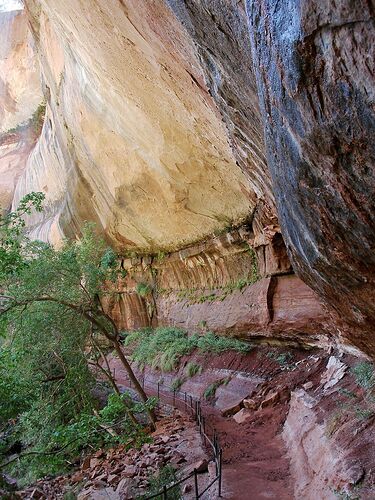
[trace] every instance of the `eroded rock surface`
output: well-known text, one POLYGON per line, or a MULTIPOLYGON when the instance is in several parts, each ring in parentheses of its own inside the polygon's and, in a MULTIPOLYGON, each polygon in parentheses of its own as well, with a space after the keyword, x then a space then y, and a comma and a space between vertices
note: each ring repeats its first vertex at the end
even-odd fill
POLYGON ((304 280, 338 311, 339 315, 351 324, 350 339, 366 352, 374 352, 375 346, 373 333, 375 286, 375 196, 374 147, 375 121, 374 50, 375 22, 373 1, 333 1, 247 0, 247 6, 254 64, 257 74, 258 90, 265 127, 268 163, 271 173, 282 231, 295 270, 304 280))
POLYGON ((152 250, 177 248, 203 237, 217 229, 250 216, 255 208, 257 196, 248 179, 237 164, 222 117, 209 91, 194 42, 165 2, 108 1, 98 0, 87 5, 75 0, 64 2, 49 0, 42 3, 35 1, 28 2, 28 12, 37 41, 44 81, 48 87, 49 103, 43 134, 17 190, 16 200, 27 191, 41 189, 47 192, 47 217, 30 221, 35 227, 34 235, 53 240, 57 234, 74 234, 85 219, 94 220, 112 245, 119 250, 132 249, 152 250))
POLYGON ((39 136, 40 130, 39 119, 35 114, 43 98, 41 89, 39 63, 34 50, 34 41, 28 29, 27 17, 24 11, 14 11, 12 12, 0 12, 0 205, 2 209, 8 209, 11 205, 16 184, 26 165, 27 159, 39 136))
MULTIPOLYGON (((7 169, 4 192, 7 203, 17 180, 14 206, 26 192, 41 190, 46 193, 45 213, 28 219, 31 236, 58 244, 64 236, 78 236, 84 220, 92 220, 116 251, 155 255, 160 251, 175 251, 158 270, 160 288, 214 288, 242 277, 249 260, 243 259, 243 246, 246 242, 256 251, 260 278, 291 272, 290 256, 296 274, 335 311, 335 326, 329 330, 342 341, 370 354, 375 352, 373 329, 375 296, 374 149, 374 9, 368 1, 326 1, 227 0, 177 1, 94 0, 88 4, 74 0, 28 0, 25 4, 41 67, 46 114, 41 135, 19 180, 32 144, 20 145, 18 136, 9 136, 2 143, 0 169, 7 169), (211 236, 234 227, 245 228, 239 239, 216 248, 211 236)), ((157 318, 156 304, 126 296, 112 307, 117 319, 135 328, 157 318)), ((30 91, 14 88, 14 80, 2 85, 2 114, 17 124, 31 114, 21 105, 30 91)), ((34 53, 25 51, 31 37, 24 29, 14 48, 26 61, 22 70, 34 83, 34 53)), ((299 296, 294 287, 283 290, 290 298, 291 315, 299 296)), ((18 65, 8 61, 4 66, 8 73, 18 65)), ((310 319, 308 306, 305 324, 310 319)), ((285 318, 278 317, 280 328, 285 318)))

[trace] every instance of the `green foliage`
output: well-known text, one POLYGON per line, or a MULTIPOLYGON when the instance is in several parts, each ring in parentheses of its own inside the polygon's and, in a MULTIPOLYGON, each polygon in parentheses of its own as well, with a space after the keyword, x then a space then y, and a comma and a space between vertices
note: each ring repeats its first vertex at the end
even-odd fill
POLYGON ((1 428, 9 419, 14 419, 21 413, 27 409, 32 399, 31 393, 32 387, 31 381, 22 376, 19 372, 19 367, 17 358, 14 353, 8 347, 0 346, 0 353, 0 424, 1 428))
POLYGON ((351 370, 354 375, 356 381, 358 385, 359 385, 365 389, 372 389, 375 385, 375 378, 374 367, 371 363, 363 361, 359 363, 355 366, 351 370))
MULTIPOLYGON (((30 431, 25 430, 30 427, 35 428, 35 420, 39 416, 34 413, 23 415, 19 427, 18 432, 21 437, 29 433, 29 449, 36 453, 30 456, 26 456, 9 467, 11 473, 20 479, 20 484, 27 484, 47 474, 60 473, 69 469, 69 464, 92 449, 111 447, 118 444, 124 444, 129 447, 134 446, 139 447, 149 439, 140 426, 135 426, 128 416, 126 408, 130 407, 134 412, 145 412, 144 404, 138 403, 134 404, 128 394, 117 395, 112 393, 109 398, 106 406, 97 412, 84 411, 68 422, 57 426, 48 425, 39 431, 39 436, 32 436, 30 431)), ((149 401, 148 406, 154 406, 155 402, 149 401)))
POLYGON ((188 377, 190 377, 190 378, 196 375, 196 374, 200 374, 202 371, 202 366, 198 364, 193 362, 189 362, 186 367, 185 371, 188 377))
POLYGON ((185 379, 180 377, 178 377, 174 379, 171 384, 171 389, 174 391, 178 391, 181 387, 185 381, 185 379))
POLYGON ((356 415, 359 420, 367 420, 371 418, 375 413, 375 408, 366 408, 356 407, 355 412, 356 410, 356 415))
POLYGON ((46 106, 45 102, 42 102, 33 114, 31 120, 31 124, 33 128, 34 133, 37 135, 39 134, 42 128, 44 120, 46 110, 46 106))
POLYGON ((237 290, 242 291, 245 287, 254 283, 260 279, 256 254, 253 248, 249 247, 247 251, 251 256, 251 267, 250 272, 234 281, 230 282, 224 286, 219 290, 209 292, 205 289, 195 289, 197 288, 179 290, 177 297, 181 300, 185 299, 191 303, 201 303, 217 301, 223 301, 229 295, 237 290))
POLYGON ((282 366, 286 366, 292 361, 293 357, 292 353, 288 352, 280 353, 276 351, 271 351, 267 353, 267 357, 274 360, 279 364, 282 366))
POLYGON ((104 252, 100 263, 102 268, 105 269, 111 269, 116 268, 118 262, 117 254, 111 248, 107 248, 104 252))
POLYGON ((137 294, 141 296, 141 297, 145 297, 150 294, 152 290, 151 286, 145 283, 138 283, 136 286, 136 290, 137 294))
POLYGON ((20 134, 25 133, 31 128, 36 137, 39 135, 43 125, 45 115, 46 107, 45 102, 42 102, 37 108, 29 120, 19 124, 17 126, 10 129, 5 132, 5 134, 20 134))
POLYGON ((355 399, 358 396, 352 391, 348 390, 344 388, 340 388, 339 391, 339 393, 346 397, 355 399))
POLYGON ((197 347, 201 352, 208 353, 208 352, 216 354, 232 350, 241 353, 247 353, 251 351, 252 345, 246 342, 240 340, 222 336, 218 336, 211 332, 207 332, 207 333, 197 338, 197 347))
POLYGON ((102 299, 113 294, 106 283, 116 280, 121 273, 116 255, 96 237, 93 226, 89 224, 84 227, 80 241, 67 241, 58 251, 46 243, 29 241, 24 235, 24 215, 30 214, 32 209, 40 210, 43 197, 42 193, 31 193, 22 200, 17 210, 0 218, 0 283, 3 299, 0 310, 0 325, 5 338, 0 347, 0 395, 1 399, 0 423, 9 428, 8 420, 15 417, 17 421, 7 442, 18 441, 32 454, 21 455, 22 459, 12 465, 12 473, 28 481, 45 474, 58 472, 89 446, 94 447, 116 442, 124 433, 136 441, 140 431, 134 425, 126 408, 131 406, 133 412, 150 411, 154 402, 150 400, 140 408, 132 404, 130 400, 110 398, 106 409, 97 412, 97 404, 92 395, 94 384, 93 372, 89 368, 90 352, 102 336, 115 347, 119 334, 116 325, 102 308, 102 299), (115 426, 114 434, 105 429, 109 425, 115 426), (120 414, 125 416, 115 423, 120 414))
POLYGON ((163 371, 171 371, 175 369, 181 357, 190 353, 196 346, 196 336, 189 337, 184 330, 172 327, 160 327, 155 329, 142 329, 129 334, 125 340, 125 345, 134 347, 132 357, 141 367, 148 365, 155 369, 159 369, 163 371))
POLYGON ((217 389, 222 385, 227 385, 231 379, 227 378, 223 378, 216 381, 209 385, 204 392, 204 398, 208 400, 212 399, 215 397, 217 389))
MULTIPOLYGON (((150 496, 155 495, 159 492, 162 491, 164 486, 169 486, 177 481, 176 470, 172 466, 168 465, 160 469, 157 475, 151 476, 149 479, 149 483, 147 495, 140 497, 144 499, 150 496)), ((169 489, 167 495, 168 499, 175 500, 179 500, 182 498, 179 485, 169 489)), ((163 496, 161 495, 154 498, 157 500, 162 500, 163 496)))
POLYGON ((155 369, 159 369, 166 372, 174 370, 176 368, 181 357, 185 355, 189 355, 193 350, 197 349, 203 352, 211 352, 216 354, 230 350, 244 353, 248 352, 252 349, 251 345, 236 339, 216 336, 211 331, 203 335, 194 334, 189 336, 185 330, 173 327, 160 327, 155 329, 142 329, 128 334, 125 339, 125 345, 130 346, 133 348, 132 359, 137 362, 140 367, 148 365, 155 369))
POLYGON ((31 214, 33 210, 40 212, 42 209, 42 203, 44 199, 44 193, 31 193, 23 197, 19 204, 17 209, 5 215, 0 215, 0 282, 16 273, 20 269, 27 265, 24 254, 27 253, 28 240, 23 237, 25 225, 24 217, 31 214))
POLYGON ((159 262, 162 262, 165 258, 167 255, 167 253, 163 251, 159 251, 156 256, 156 260, 159 262))

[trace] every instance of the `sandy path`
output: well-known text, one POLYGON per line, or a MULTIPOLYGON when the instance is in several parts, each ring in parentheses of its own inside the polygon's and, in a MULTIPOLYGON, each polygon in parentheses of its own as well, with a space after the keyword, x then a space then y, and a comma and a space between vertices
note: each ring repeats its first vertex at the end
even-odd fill
MULTIPOLYGON (((279 433, 285 418, 286 406, 280 406, 265 409, 260 412, 255 412, 253 417, 242 424, 236 423, 234 419, 229 417, 223 418, 219 411, 208 404, 202 404, 203 413, 210 425, 217 430, 223 452, 223 477, 222 498, 229 500, 257 500, 270 499, 285 500, 294 499, 293 486, 289 471, 289 461, 285 455, 285 449, 279 433)), ((160 390, 160 400, 172 405, 172 393, 160 390)), ((157 392, 154 385, 145 383, 145 391, 150 396, 155 396, 157 392)), ((118 382, 126 388, 126 380, 118 373, 118 382)), ((217 494, 210 494, 211 499, 217 498, 217 494)))

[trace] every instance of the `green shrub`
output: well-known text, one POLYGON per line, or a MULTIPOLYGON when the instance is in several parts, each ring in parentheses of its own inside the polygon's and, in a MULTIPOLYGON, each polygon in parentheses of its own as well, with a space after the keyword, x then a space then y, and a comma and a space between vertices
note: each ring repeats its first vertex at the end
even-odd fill
POLYGON ((144 297, 145 297, 150 294, 152 290, 151 286, 145 283, 138 283, 136 286, 136 291, 139 296, 144 297))
POLYGON ((242 353, 247 353, 252 349, 252 345, 240 340, 222 336, 218 336, 212 333, 213 332, 209 332, 204 335, 198 338, 197 346, 200 351, 205 352, 209 352, 217 354, 231 350, 236 351, 242 353))
POLYGON ((279 364, 283 366, 288 365, 292 360, 293 359, 293 355, 289 352, 279 353, 276 351, 271 351, 267 353, 267 357, 274 360, 279 364))
POLYGON ((185 381, 185 379, 183 378, 177 377, 179 378, 175 378, 171 384, 171 389, 174 391, 179 391, 179 390, 185 381))
MULTIPOLYGON (((149 482, 147 494, 141 497, 142 500, 156 494, 161 491, 162 491, 164 486, 168 486, 172 484, 177 481, 176 470, 172 466, 168 465, 159 470, 158 474, 154 475, 149 478, 149 482)), ((178 485, 168 490, 167 498, 173 500, 179 500, 182 498, 179 485, 178 485)), ((155 500, 162 500, 163 496, 161 495, 156 497, 155 496, 155 500)))
POLYGON ((68 463, 74 462, 77 457, 94 449, 103 448, 122 443, 132 447, 139 447, 149 439, 140 426, 135 426, 128 416, 126 407, 131 408, 134 413, 144 412, 146 407, 151 408, 155 407, 156 401, 154 397, 145 404, 141 403, 133 403, 129 395, 125 393, 121 395, 111 394, 105 407, 96 413, 82 413, 67 423, 55 427, 42 418, 41 424, 46 423, 45 428, 41 427, 37 437, 29 429, 36 429, 36 421, 40 420, 42 416, 37 406, 21 416, 18 426, 17 434, 28 447, 30 451, 37 453, 20 459, 12 464, 9 469, 14 476, 19 478, 20 485, 24 485, 34 481, 45 475, 61 473, 69 470, 68 463), (109 433, 107 429, 112 429, 109 433))
POLYGON ((155 329, 142 329, 131 333, 126 336, 124 344, 133 348, 132 358, 141 367, 148 365, 155 369, 159 369, 166 372, 174 370, 177 366, 181 357, 185 355, 189 355, 193 350, 197 349, 203 352, 211 352, 216 354, 230 350, 234 350, 238 352, 244 353, 248 352, 252 349, 251 345, 240 340, 216 336, 211 331, 203 335, 193 334, 190 337, 186 331, 175 327, 160 327, 155 329))
POLYGON ((185 371, 188 377, 190 377, 190 378, 196 375, 196 374, 200 374, 202 371, 202 366, 198 364, 193 362, 189 362, 186 367, 185 371))
POLYGON ((204 393, 204 398, 208 400, 214 398, 216 394, 217 389, 222 385, 226 385, 230 382, 230 378, 226 377, 227 378, 220 379, 214 382, 207 387, 204 393))
POLYGON ((356 407, 355 411, 356 413, 356 417, 360 420, 367 420, 371 418, 375 413, 375 409, 373 408, 366 408, 356 407))
POLYGON ((375 380, 374 367, 371 363, 367 362, 361 362, 354 366, 351 370, 356 380, 357 384, 366 389, 372 389, 375 385, 375 380))
POLYGON ((189 337, 184 330, 173 327, 159 327, 154 330, 150 329, 145 329, 139 330, 128 335, 125 340, 125 345, 134 347, 132 359, 142 366, 148 365, 155 369, 159 369, 163 371, 171 371, 175 369, 180 358, 185 355, 190 354, 196 347, 196 336, 189 337))

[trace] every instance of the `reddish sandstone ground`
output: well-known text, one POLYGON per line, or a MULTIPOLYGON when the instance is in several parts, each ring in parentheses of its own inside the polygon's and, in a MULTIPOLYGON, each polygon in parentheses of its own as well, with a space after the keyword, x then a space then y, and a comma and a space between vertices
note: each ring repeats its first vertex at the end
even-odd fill
MULTIPOLYGON (((175 377, 185 377, 185 367, 188 361, 199 363, 203 369, 202 374, 186 380, 180 390, 202 400, 203 412, 209 422, 218 432, 223 453, 223 498, 230 500, 252 500, 273 499, 284 500, 296 498, 296 480, 302 483, 307 478, 291 475, 291 466, 281 434, 289 409, 289 398, 292 391, 299 390, 308 382, 305 392, 308 396, 321 398, 315 410, 317 417, 317 423, 329 427, 332 421, 336 422, 336 416, 348 403, 348 394, 353 392, 356 404, 364 404, 363 390, 358 387, 350 370, 359 360, 346 354, 340 358, 348 367, 346 374, 331 391, 323 395, 321 378, 326 369, 329 356, 326 352, 317 350, 305 351, 298 349, 272 348, 262 345, 244 356, 233 352, 217 355, 194 355, 183 359, 177 373, 163 374, 149 370, 137 374, 142 378, 145 374, 145 387, 148 394, 156 394, 156 384, 161 378, 166 386, 170 386, 175 377), (222 417, 223 410, 234 405, 249 395, 258 403, 275 393, 280 394, 273 403, 255 411, 242 423, 237 423, 232 416, 222 417), (204 401, 203 393, 212 382, 225 377, 231 381, 226 385, 220 385, 212 401, 204 401), (281 361, 276 359, 282 354, 281 361)), ((350 478, 346 482, 346 487, 359 489, 363 499, 375 499, 375 459, 373 443, 375 429, 373 416, 361 422, 353 412, 343 412, 328 443, 332 450, 345 450, 345 460, 350 460, 364 472, 357 486, 350 478)), ((333 471, 332 483, 324 487, 324 470, 320 472, 327 499, 336 498, 336 485, 343 486, 342 477, 333 471)), ((111 363, 119 383, 127 386, 126 377, 115 359, 111 363)), ((164 388, 161 393, 161 399, 172 402, 171 392, 164 388)), ((321 454, 326 454, 325 445, 322 440, 321 454)), ((218 498, 215 492, 209 498, 218 498)))
MULTIPOLYGON (((288 407, 287 400, 274 407, 255 412, 253 417, 245 423, 237 424, 232 417, 222 417, 221 412, 226 406, 230 406, 242 399, 256 388, 262 378, 284 386, 293 385, 304 376, 299 372, 293 376, 276 362, 267 356, 268 349, 259 348, 246 355, 231 352, 214 356, 195 356, 193 361, 202 365, 203 373, 194 381, 187 381, 182 387, 182 391, 186 391, 196 398, 201 398, 205 388, 215 379, 232 372, 249 374, 247 384, 234 376, 228 385, 220 387, 216 393, 216 405, 214 401, 203 403, 203 412, 209 422, 218 432, 223 453, 223 498, 228 500, 287 499, 293 498, 293 486, 289 471, 289 461, 286 456, 285 447, 280 435, 287 413, 288 407)), ((156 393, 155 384, 161 375, 146 370, 145 391, 151 395, 156 393)), ((119 365, 113 359, 112 364, 115 369, 118 381, 126 386, 126 379, 119 365)), ((166 386, 170 385, 174 377, 164 373, 163 381, 166 386)), ((171 400, 171 393, 164 389, 161 393, 161 399, 171 400)), ((182 360, 179 372, 183 374, 184 366, 191 357, 182 360)), ((294 352, 294 362, 307 354, 294 352)), ((210 496, 216 499, 217 492, 210 496)))

